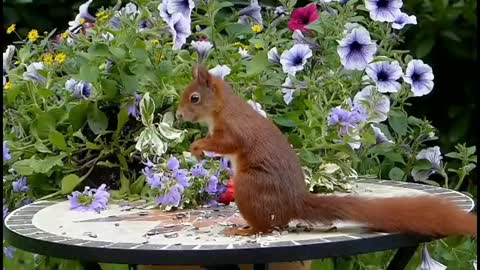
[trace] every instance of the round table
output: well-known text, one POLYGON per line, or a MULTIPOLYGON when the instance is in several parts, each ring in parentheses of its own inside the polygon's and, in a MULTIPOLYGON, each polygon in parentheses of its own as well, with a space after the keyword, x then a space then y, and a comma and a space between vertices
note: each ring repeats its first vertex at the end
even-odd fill
MULTIPOLYGON (((241 226, 245 224, 235 205, 166 212, 156 209, 147 209, 128 203, 111 203, 106 210, 99 213, 71 211, 69 201, 39 201, 17 209, 7 216, 4 223, 4 238, 12 245, 24 250, 39 254, 62 258, 79 260, 90 265, 88 269, 95 269, 96 262, 129 264, 133 270, 136 265, 201 265, 216 270, 220 264, 225 270, 238 264, 254 264, 256 269, 268 269, 268 263, 318 259, 330 257, 348 256, 390 249, 399 249, 390 264, 389 269, 402 269, 406 265, 420 243, 432 240, 428 238, 386 233, 366 232, 358 224, 346 223, 335 223, 336 230, 331 231, 320 228, 312 228, 293 222, 288 230, 258 237, 227 237, 222 234, 223 230, 233 225, 241 226)), ((439 187, 386 180, 361 179, 354 182, 352 188, 353 192, 365 196, 389 197, 396 196, 414 196, 426 193, 447 198, 451 200, 467 212, 472 210, 474 206, 473 200, 464 194, 439 187)))

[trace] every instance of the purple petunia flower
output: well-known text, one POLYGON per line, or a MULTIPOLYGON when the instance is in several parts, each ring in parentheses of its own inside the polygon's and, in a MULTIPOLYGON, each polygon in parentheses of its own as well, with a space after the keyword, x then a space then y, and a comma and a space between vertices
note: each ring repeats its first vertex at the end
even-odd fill
POLYGON ((402 0, 365 0, 365 6, 369 11, 370 19, 381 22, 393 22, 397 16, 401 13, 400 9, 403 4, 402 0))
POLYGON ((88 10, 89 6, 93 1, 94 0, 88 0, 88 1, 81 5, 80 4, 79 10, 79 14, 77 14, 74 20, 67 23, 70 26, 68 30, 71 31, 75 29, 74 33, 75 32, 77 32, 81 29, 79 27, 81 24, 81 20, 83 19, 87 22, 93 23, 97 20, 96 19, 95 17, 89 14, 88 10))
POLYGON ((384 121, 388 118, 388 113, 390 110, 390 101, 388 96, 376 93, 374 86, 367 86, 355 95, 353 101, 354 106, 360 107, 367 111, 370 116, 368 120, 372 122, 378 123, 384 121))
POLYGON ((164 4, 166 4, 166 9, 169 14, 174 14, 178 13, 182 14, 185 18, 190 18, 192 10, 194 9, 195 5, 194 1, 190 0, 167 0, 169 1, 164 1, 164 4))
POLYGON ((376 139, 376 144, 387 143, 393 143, 393 141, 387 138, 385 134, 381 131, 381 129, 372 125, 371 126, 371 127, 374 132, 376 139))
POLYGON ((177 13, 173 14, 168 24, 170 28, 170 32, 173 36, 173 49, 176 50, 180 49, 186 42, 186 40, 191 34, 191 19, 188 17, 186 17, 180 13, 177 13))
POLYGON ((392 63, 384 62, 377 62, 369 64, 366 69, 366 73, 371 79, 375 81, 378 91, 382 93, 393 93, 398 92, 401 88, 401 84, 397 81, 403 75, 401 67, 397 61, 390 62, 392 63))
POLYGON ((206 177, 208 175, 208 171, 203 167, 204 162, 201 162, 190 169, 191 174, 195 177, 206 177))
POLYGON ((267 55, 269 60, 274 63, 280 63, 280 56, 276 47, 274 47, 268 51, 267 55))
POLYGON ((332 109, 332 111, 329 116, 328 121, 328 126, 340 126, 339 135, 343 137, 345 135, 351 135, 351 132, 355 130, 361 122, 365 121, 369 117, 358 110, 348 111, 338 107, 332 109))
POLYGON ((239 12, 240 17, 239 22, 243 24, 247 23, 247 18, 249 18, 252 20, 251 24, 262 25, 263 25, 263 21, 261 13, 261 7, 258 3, 258 0, 250 0, 250 5, 245 8, 241 9, 239 12))
POLYGON ((192 41, 191 44, 193 48, 197 51, 198 57, 199 55, 198 61, 201 62, 205 59, 206 59, 210 51, 213 47, 213 46, 210 42, 206 41, 192 41))
POLYGON ((433 89, 434 85, 433 78, 434 80, 434 75, 431 67, 427 64, 426 64, 421 60, 411 60, 408 64, 403 78, 405 82, 411 85, 411 89, 415 97, 426 95, 430 93, 433 89))
POLYGON ((121 9, 121 12, 125 14, 127 16, 132 20, 134 20, 136 16, 140 14, 140 12, 137 7, 134 3, 128 2, 125 7, 121 9))
POLYGON ((433 259, 429 253, 428 250, 427 244, 424 244, 423 247, 422 256, 422 260, 421 264, 419 268, 421 270, 446 270, 447 268, 448 267, 439 262, 433 259))
POLYGON ((316 43, 304 37, 304 36, 301 30, 298 29, 293 32, 292 37, 296 45, 297 44, 303 44, 309 46, 310 49, 315 50, 320 50, 320 46, 316 43))
POLYGON ((249 50, 242 49, 244 48, 239 48, 238 51, 239 54, 241 55, 242 59, 246 59, 250 57, 250 55, 248 51, 249 50))
POLYGON ((3 144, 3 160, 6 161, 7 161, 11 159, 11 155, 7 145, 7 141, 4 141, 3 144))
POLYGON ((217 176, 214 175, 209 178, 209 182, 207 188, 204 190, 210 195, 215 195, 217 191, 218 181, 219 183, 219 181, 217 176))
POLYGON ((5 205, 5 201, 4 200, 3 209, 3 220, 5 220, 5 219, 9 213, 9 210, 7 205, 5 205))
POLYGON ((417 160, 425 160, 429 161, 432 166, 430 169, 422 169, 412 168, 411 174, 415 181, 423 181, 427 179, 431 175, 435 173, 439 173, 441 171, 442 163, 442 157, 439 146, 433 146, 435 147, 430 147, 426 149, 421 150, 416 157, 417 160))
POLYGON ((12 260, 14 256, 14 252, 17 250, 14 248, 8 247, 4 247, 3 249, 4 253, 9 260, 12 260))
POLYGON ((401 12, 402 13, 398 14, 392 24, 392 28, 397 29, 403 29, 403 27, 407 24, 412 24, 416 25, 417 23, 417 21, 416 16, 412 15, 410 16, 405 13, 401 12))
POLYGON ((93 85, 91 83, 83 81, 77 81, 73 79, 66 80, 65 87, 68 92, 72 93, 73 98, 78 99, 88 99, 92 94, 92 89, 93 85))
POLYGON ((167 9, 168 4, 169 0, 162 0, 162 2, 158 5, 157 9, 160 13, 160 17, 168 24, 171 20, 172 16, 173 15, 169 13, 167 9))
POLYGON ((46 81, 45 77, 44 77, 37 72, 40 70, 44 70, 45 68, 43 62, 34 62, 27 66, 26 70, 23 74, 23 78, 26 80, 31 80, 29 81, 37 82, 44 86, 46 85, 46 81))
POLYGON ((286 104, 289 105, 293 99, 293 94, 294 94, 296 90, 295 88, 296 86, 299 88, 306 88, 307 86, 305 82, 297 82, 299 83, 295 86, 292 80, 287 76, 283 84, 282 83, 283 88, 281 90, 284 95, 283 94, 283 99, 286 104))
POLYGON ((24 192, 24 193, 28 192, 29 188, 27 184, 27 178, 25 177, 21 177, 19 180, 15 181, 12 182, 13 191, 17 193, 24 192))
POLYGON ((11 68, 12 64, 12 60, 16 50, 15 46, 11 45, 8 45, 6 50, 3 54, 3 65, 4 75, 6 75, 6 72, 11 68))
POLYGON ((140 114, 139 106, 141 99, 142 101, 142 96, 138 94, 135 93, 134 96, 135 96, 135 100, 134 101, 129 103, 126 108, 128 113, 128 115, 135 117, 138 121, 139 120, 141 115, 140 114))
POLYGON ((231 163, 229 159, 225 158, 222 158, 220 161, 221 169, 227 171, 231 177, 232 175, 233 177, 234 173, 231 167, 231 163))
POLYGON ((288 13, 286 8, 282 6, 277 6, 274 11, 274 14, 279 15, 287 15, 288 13))
POLYGON ((156 201, 155 201, 157 205, 164 205, 162 206, 172 205, 176 207, 178 207, 180 203, 181 199, 181 195, 184 191, 183 187, 178 184, 172 186, 167 193, 156 198, 156 201))
POLYGON ((94 211, 99 212, 103 210, 107 209, 107 205, 110 195, 106 190, 106 185, 102 184, 98 189, 91 189, 86 186, 84 192, 80 193, 79 191, 74 191, 71 196, 69 194, 68 198, 70 202, 70 209, 78 211, 94 211))
POLYGON ((350 70, 362 70, 372 61, 377 50, 376 44, 371 40, 369 32, 365 28, 361 27, 356 27, 347 34, 344 39, 339 41, 339 46, 336 52, 340 55, 340 60, 345 69, 350 70))
POLYGON ((309 58, 312 57, 312 50, 307 45, 301 44, 296 44, 291 48, 283 52, 280 58, 280 62, 282 66, 283 71, 288 74, 294 76, 297 71, 303 70, 304 66, 309 58))
POLYGON ((214 76, 219 77, 222 79, 226 78, 224 77, 230 74, 231 70, 228 66, 224 65, 217 65, 217 66, 209 70, 209 74, 210 74, 214 76))
POLYGON ((172 171, 178 170, 180 166, 180 164, 179 160, 175 157, 171 157, 169 161, 167 163, 167 168, 172 171))
POLYGON ((120 30, 121 26, 121 21, 120 17, 119 17, 116 15, 112 17, 109 22, 112 29, 116 30, 120 30))

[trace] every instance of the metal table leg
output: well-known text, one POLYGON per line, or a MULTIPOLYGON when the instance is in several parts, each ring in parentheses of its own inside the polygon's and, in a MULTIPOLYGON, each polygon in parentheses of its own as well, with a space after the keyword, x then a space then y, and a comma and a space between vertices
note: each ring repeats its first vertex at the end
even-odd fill
POLYGON ((254 264, 254 270, 268 270, 269 268, 268 264, 254 264))
POLYGON ((137 265, 135 264, 129 264, 129 270, 137 270, 137 265))
POLYGON ((102 270, 100 265, 96 262, 87 262, 83 261, 79 263, 82 265, 83 269, 94 270, 102 270))
POLYGON ((416 246, 399 248, 390 262, 387 268, 387 270, 404 270, 408 263, 415 253, 419 246, 417 244, 416 246))

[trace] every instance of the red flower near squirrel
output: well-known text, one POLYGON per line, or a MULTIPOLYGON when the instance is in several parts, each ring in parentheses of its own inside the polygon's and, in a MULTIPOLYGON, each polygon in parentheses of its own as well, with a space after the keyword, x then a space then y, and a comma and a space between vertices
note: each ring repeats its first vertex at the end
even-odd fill
POLYGON ((299 8, 295 9, 292 13, 291 18, 288 24, 289 29, 293 31, 298 30, 302 32, 307 33, 308 29, 304 27, 315 22, 319 17, 317 7, 315 4, 310 4, 302 8, 299 8))
POLYGON ((222 203, 226 205, 229 205, 229 203, 234 201, 234 180, 233 178, 229 180, 227 185, 227 189, 224 193, 219 196, 218 202, 222 203))

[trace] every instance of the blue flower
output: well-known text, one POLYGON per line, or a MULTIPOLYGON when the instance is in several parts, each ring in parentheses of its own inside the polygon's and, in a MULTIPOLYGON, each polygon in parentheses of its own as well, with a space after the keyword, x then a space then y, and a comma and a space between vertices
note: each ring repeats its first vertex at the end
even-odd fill
POLYGON ((439 173, 441 171, 442 163, 442 157, 439 146, 433 146, 435 147, 430 147, 426 149, 421 150, 416 157, 417 160, 427 160, 433 166, 429 169, 422 169, 412 168, 411 174, 415 181, 423 181, 427 179, 431 175, 435 173, 439 173))
POLYGON ((403 78, 405 82, 411 85, 411 89, 415 97, 426 95, 430 93, 433 89, 434 85, 433 81, 434 77, 432 69, 428 64, 426 64, 421 60, 411 60, 408 64, 405 72, 405 76, 403 78))
POLYGON ((121 26, 121 21, 120 17, 119 17, 116 15, 111 18, 109 23, 110 23, 111 28, 115 30, 120 30, 121 26))
POLYGON ((384 62, 378 62, 372 63, 367 66, 366 71, 367 75, 376 83, 377 90, 382 93, 393 93, 398 92, 401 88, 401 84, 396 80, 399 80, 403 74, 401 67, 397 61, 390 62, 392 63, 384 62))
POLYGON ((381 129, 372 125, 371 126, 371 127, 374 132, 376 140, 376 144, 387 143, 393 143, 393 141, 387 138, 385 134, 381 131, 381 129))
POLYGON ((21 177, 19 180, 12 182, 13 191, 17 193, 22 192, 28 192, 29 188, 27 184, 27 180, 26 177, 21 177))
POLYGON ((369 9, 369 14, 371 19, 376 21, 383 22, 393 22, 397 16, 401 13, 400 9, 404 3, 400 0, 365 0, 365 6, 368 11, 369 9))
POLYGON ((5 201, 4 200, 3 209, 3 220, 5 220, 5 219, 9 213, 9 210, 7 205, 5 205, 5 201))
POLYGON ((217 191, 218 181, 219 183, 218 177, 214 175, 210 177, 208 185, 206 189, 204 190, 210 195, 215 195, 217 191))
POLYGON ((110 195, 106 190, 106 185, 102 184, 98 189, 91 189, 86 186, 84 192, 80 193, 79 191, 74 191, 71 196, 69 194, 68 198, 70 202, 70 209, 78 211, 94 211, 99 212, 103 210, 107 209, 107 205, 110 195))
POLYGON ((304 69, 304 66, 309 58, 312 57, 312 50, 307 45, 301 44, 296 44, 291 48, 283 52, 280 58, 280 62, 282 66, 283 71, 288 74, 294 76, 296 72, 304 69))
POLYGON ((66 90, 71 93, 72 93, 73 98, 78 99, 88 99, 92 94, 92 84, 88 82, 82 81, 77 81, 73 79, 70 79, 66 81, 65 86, 66 90))
POLYGON ((23 78, 26 80, 31 80, 29 81, 37 82, 44 86, 46 85, 46 79, 42 75, 38 74, 38 70, 44 70, 45 66, 42 62, 34 62, 27 66, 26 70, 27 71, 23 73, 23 78))
POLYGON ((175 157, 171 157, 169 161, 167 163, 167 168, 172 171, 178 170, 180 166, 180 164, 179 160, 175 157))
POLYGON ((250 0, 250 5, 245 8, 241 9, 239 12, 240 17, 239 22, 242 23, 246 23, 247 21, 247 17, 251 19, 253 24, 259 25, 263 25, 263 21, 261 13, 261 7, 258 3, 258 0, 250 0))
POLYGON ((402 13, 398 14, 392 24, 392 28, 397 29, 403 29, 403 27, 407 24, 412 24, 416 25, 417 23, 417 21, 416 16, 413 15, 409 16, 408 14, 401 12, 402 13))
POLYGON ((14 252, 17 250, 15 248, 5 247, 4 248, 4 253, 9 260, 12 260, 14 256, 14 252))
POLYGON ((231 161, 226 158, 222 158, 220 161, 221 169, 226 171, 228 172, 231 177, 234 173, 231 167, 231 161))
POLYGON ((15 46, 11 45, 8 45, 6 50, 3 54, 3 63, 4 75, 6 75, 6 72, 11 68, 12 64, 12 60, 15 53, 15 46))
POLYGON ((347 34, 344 39, 339 41, 339 47, 337 48, 337 52, 340 56, 340 60, 345 69, 350 70, 362 70, 372 61, 377 50, 376 44, 371 40, 369 32, 365 28, 361 27, 356 27, 347 34))
POLYGON ((390 102, 389 98, 385 95, 380 94, 376 92, 374 86, 367 86, 356 94, 353 101, 354 105, 359 108, 363 108, 364 111, 368 112, 369 117, 368 121, 378 123, 384 121, 388 118, 388 113, 390 110, 390 102))
POLYGON ((191 168, 190 173, 195 177, 206 177, 208 175, 208 171, 203 167, 203 163, 204 162, 200 163, 191 168))
POLYGON ((184 169, 180 169, 173 172, 173 177, 175 177, 177 181, 178 184, 185 188, 189 187, 190 186, 188 174, 188 171, 184 169))
POLYGON ((3 160, 6 161, 7 161, 11 159, 11 155, 7 145, 7 141, 4 141, 3 144, 3 160))
POLYGON ((304 37, 304 36, 301 30, 298 29, 293 32, 292 37, 296 45, 297 44, 301 44, 308 45, 310 49, 315 50, 320 50, 320 46, 316 43, 304 37))
POLYGON ((96 21, 95 17, 89 14, 88 9, 93 0, 89 0, 83 4, 79 6, 79 12, 73 21, 68 22, 69 27, 70 26, 68 30, 71 31, 76 30, 73 32, 77 32, 80 30, 81 22, 82 19, 86 21, 92 23, 96 21))
POLYGON ((191 21, 189 17, 185 17, 180 13, 175 13, 171 18, 168 24, 170 28, 170 32, 173 36, 173 49, 176 50, 180 49, 186 42, 186 40, 191 34, 191 21))
POLYGON ((142 101, 142 96, 138 94, 135 93, 134 96, 135 96, 135 100, 134 101, 129 103, 126 108, 128 113, 128 115, 135 117, 138 121, 140 119, 140 115, 139 106, 141 99, 142 101))
POLYGON ((177 185, 172 186, 165 195, 162 195, 156 198, 156 204, 165 206, 172 205, 176 207, 178 207, 180 203, 181 199, 181 194, 183 193, 183 189, 180 185, 176 184, 177 185))
MULTIPOLYGON (((282 90, 281 90, 284 95, 283 96, 284 102, 288 105, 290 104, 293 99, 293 94, 294 94, 296 90, 295 86, 296 87, 292 81, 288 75, 282 85, 283 86, 282 90)), ((298 82, 297 87, 300 88, 306 88, 307 86, 305 82, 298 82)))
POLYGON ((192 41, 191 43, 192 47, 196 50, 199 57, 198 60, 200 62, 207 58, 208 54, 213 47, 213 46, 210 42, 206 41, 192 41))
POLYGON ((328 126, 338 126, 340 127, 339 131, 339 135, 342 137, 346 135, 351 135, 353 131, 357 129, 359 124, 364 121, 369 117, 358 110, 349 111, 338 107, 332 109, 332 111, 329 116, 328 121, 328 126))
POLYGON ((121 12, 125 14, 127 16, 132 20, 134 20, 137 15, 141 13, 140 12, 137 7, 134 3, 128 2, 125 7, 121 9, 121 12))
POLYGON ((168 13, 170 14, 174 14, 178 13, 182 14, 185 18, 190 18, 191 14, 192 11, 195 6, 194 1, 190 0, 168 0, 163 2, 165 3, 166 2, 166 8, 168 13))
POLYGON ((169 0, 164 0, 158 5, 157 9, 160 13, 160 17, 168 24, 171 20, 172 18, 172 14, 168 13, 167 7, 169 0))
POLYGON ((144 175, 146 176, 146 180, 148 184, 149 184, 151 188, 158 188, 162 187, 164 183, 163 182, 160 175, 154 172, 152 172, 151 167, 146 166, 143 170, 144 175))
POLYGON ((274 47, 268 51, 267 55, 269 60, 274 63, 280 63, 280 56, 276 47, 274 47))
POLYGON ((277 6, 274 11, 274 14, 279 15, 284 15, 288 14, 287 9, 285 7, 281 6, 277 6))
POLYGON ((422 257, 422 261, 419 269, 422 270, 446 270, 447 268, 446 266, 437 261, 432 258, 428 251, 427 244, 424 244, 423 248, 422 257))
POLYGON ((224 77, 230 74, 231 70, 228 66, 224 65, 217 65, 217 66, 209 70, 209 74, 210 74, 214 76, 219 77, 222 79, 226 78, 224 77))
POLYGON ((238 51, 239 54, 241 55, 242 59, 246 59, 250 57, 250 55, 248 51, 249 50, 242 49, 244 48, 239 48, 238 51))

